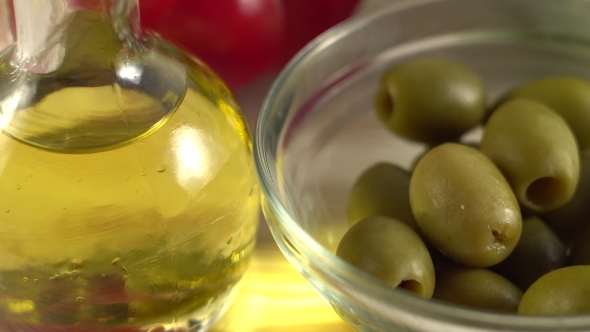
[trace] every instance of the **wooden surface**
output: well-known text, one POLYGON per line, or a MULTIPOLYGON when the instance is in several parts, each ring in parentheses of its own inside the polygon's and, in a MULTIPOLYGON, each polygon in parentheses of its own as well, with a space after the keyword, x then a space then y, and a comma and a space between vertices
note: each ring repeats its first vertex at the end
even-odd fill
POLYGON ((257 245, 251 266, 245 278, 240 292, 234 304, 210 332, 273 332, 277 331, 286 332, 354 332, 311 287, 303 277, 291 266, 275 244, 265 239, 257 245))

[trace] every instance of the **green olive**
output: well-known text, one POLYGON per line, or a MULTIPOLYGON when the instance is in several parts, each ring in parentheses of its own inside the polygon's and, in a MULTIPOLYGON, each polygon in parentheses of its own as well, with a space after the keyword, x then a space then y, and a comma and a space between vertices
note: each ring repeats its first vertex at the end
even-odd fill
POLYGON ((590 265, 590 228, 580 236, 576 240, 573 244, 570 249, 569 260, 569 265, 590 265))
POLYGON ((351 225, 362 219, 372 216, 382 215, 392 217, 404 222, 417 231, 419 230, 411 210, 409 199, 409 186, 411 174, 407 171, 395 165, 383 162, 381 162, 369 168, 363 172, 354 184, 351 190, 348 207, 348 218, 351 225))
POLYGON ((379 89, 375 98, 375 108, 379 118, 390 130, 406 138, 426 143, 439 143, 456 139, 464 133, 478 124, 484 116, 486 99, 484 85, 478 76, 467 67, 455 63, 437 59, 423 59, 409 62, 393 67, 382 76, 379 89))
POLYGON ((476 268, 464 267, 457 264, 452 265, 447 265, 443 268, 437 266, 436 273, 436 287, 432 298, 457 304, 483 309, 499 311, 504 311, 516 313, 522 295, 522 291, 508 280, 500 275, 483 268, 476 268))
POLYGON ((563 117, 571 128, 577 139, 581 149, 586 149, 590 148, 590 114, 590 82, 578 78, 570 77, 549 77, 530 82, 510 91, 504 100, 509 100, 523 98, 534 100, 542 103, 554 110, 563 117))
POLYGON ((569 127, 562 117, 543 104, 531 100, 521 99, 515 99, 502 104, 491 116, 487 122, 480 146, 480 150, 492 160, 502 172, 510 184, 520 204, 534 212, 545 212, 556 209, 569 201, 575 192, 579 176, 579 154, 576 140, 569 127))
POLYGON ((541 215, 543 220, 552 228, 555 233, 566 245, 570 245, 576 238, 586 230, 590 228, 590 200, 590 151, 582 151, 580 154, 580 174, 577 188, 572 198, 564 205, 557 209, 541 215))
POLYGON ((519 239, 522 225, 520 210, 516 199, 503 175, 487 157, 474 148, 454 143, 445 143, 432 149, 422 157, 416 166, 410 181, 410 201, 412 210, 422 235, 444 255, 457 262, 474 267, 486 267, 494 265, 505 259, 512 251, 519 239))
POLYGON ((505 277, 517 286, 524 291, 541 276, 555 269, 566 266, 567 262, 567 255, 566 248, 548 226, 540 219, 536 217, 530 217, 523 220, 521 237, 513 252, 503 261, 492 268, 493 271, 505 277))
POLYGON ((554 270, 546 274, 533 283, 524 294, 518 309, 518 314, 545 315, 560 315, 584 313, 590 313, 590 281, 590 265, 580 265, 576 266, 570 266, 554 270))
POLYGON ((392 286, 408 290, 425 298, 431 298, 434 288, 435 278, 433 264, 425 244, 413 229, 406 224, 393 218, 381 216, 374 216, 362 220, 354 224, 344 235, 337 248, 336 255, 352 265, 392 286))

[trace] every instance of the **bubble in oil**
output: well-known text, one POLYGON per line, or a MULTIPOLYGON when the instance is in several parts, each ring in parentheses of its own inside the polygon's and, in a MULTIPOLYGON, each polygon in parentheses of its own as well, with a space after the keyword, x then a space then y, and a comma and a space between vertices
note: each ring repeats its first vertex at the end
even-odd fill
POLYGON ((85 302, 85 298, 83 297, 77 297, 76 300, 77 303, 82 304, 85 302))
POLYGON ((167 167, 168 166, 164 163, 163 163, 159 165, 158 165, 156 169, 157 172, 161 173, 166 171, 167 167))
POLYGON ((22 188, 20 184, 17 184, 16 186, 16 190, 20 190, 22 188))
POLYGON ((241 260, 242 256, 244 256, 244 252, 242 251, 238 252, 236 252, 232 253, 231 258, 230 256, 230 261, 232 264, 236 264, 237 263, 241 260))

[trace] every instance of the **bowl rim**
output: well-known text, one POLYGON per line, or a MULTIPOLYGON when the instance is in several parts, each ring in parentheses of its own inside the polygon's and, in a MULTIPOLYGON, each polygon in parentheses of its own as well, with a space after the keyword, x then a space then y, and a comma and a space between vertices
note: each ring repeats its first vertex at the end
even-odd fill
MULTIPOLYGON (((302 228, 283 202, 271 167, 277 167, 268 162, 266 151, 270 151, 267 124, 270 117, 277 114, 281 115, 280 132, 282 134, 289 109, 280 109, 275 106, 280 98, 284 88, 305 61, 316 53, 342 38, 351 31, 356 31, 370 24, 376 19, 421 6, 458 0, 399 0, 372 12, 348 19, 324 32, 309 43, 294 56, 281 71, 269 89, 263 101, 255 126, 254 158, 264 200, 264 204, 278 216, 276 226, 280 227, 280 233, 301 255, 315 259, 323 263, 322 273, 327 275, 348 285, 354 285, 354 289, 363 291, 365 296, 406 312, 418 313, 422 316, 457 324, 463 327, 477 327, 496 328, 504 330, 509 328, 518 329, 534 328, 539 331, 587 331, 590 327, 590 315, 542 316, 522 315, 473 309, 433 299, 427 301, 410 293, 396 289, 367 274, 354 268, 324 247, 302 228)), ((493 0, 506 3, 517 1, 523 3, 533 3, 537 0, 493 0)), ((277 151, 272 151, 272 155, 276 157, 281 147, 280 139, 277 143, 277 151)), ((273 231, 273 236, 277 242, 282 241, 273 231)), ((279 246, 288 259, 289 255, 282 246, 279 246)), ((272 228, 271 222, 265 217, 269 228, 272 228)), ((570 0, 570 2, 583 2, 586 0, 570 0)), ((471 0, 483 2, 487 0, 471 0)))

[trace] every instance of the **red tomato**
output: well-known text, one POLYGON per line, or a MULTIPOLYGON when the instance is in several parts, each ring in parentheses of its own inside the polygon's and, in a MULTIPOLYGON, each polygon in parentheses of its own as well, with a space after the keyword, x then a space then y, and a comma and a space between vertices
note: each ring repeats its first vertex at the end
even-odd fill
POLYGON ((280 58, 284 43, 284 13, 280 0, 148 0, 141 0, 140 4, 143 26, 154 30, 166 39, 196 55, 215 70, 231 88, 237 88, 249 82, 261 73, 270 69, 280 58))
POLYGON ((358 5, 359 0, 282 0, 286 15, 285 28, 285 38, 289 41, 283 54, 283 62, 287 61, 309 42, 323 32, 344 20, 350 16, 358 5))
POLYGON ((172 9, 176 7, 181 0, 140 0, 141 24, 146 27, 154 27, 159 26, 160 22, 165 20, 170 19, 170 14, 172 13, 172 9))
POLYGON ((250 82, 264 72, 279 68, 307 43, 322 32, 350 16, 360 0, 139 0, 143 26, 158 32, 164 38, 196 55, 221 75, 231 88, 236 89, 250 82))
MULTIPOLYGON (((236 89, 250 82, 266 71, 280 68, 300 49, 319 34, 350 16, 358 4, 360 0, 139 0, 142 26, 158 33, 164 38, 197 56, 212 67, 228 84, 231 88, 236 89)), ((75 8, 102 10, 106 3, 110 3, 115 0, 70 0, 70 4, 75 8)))

